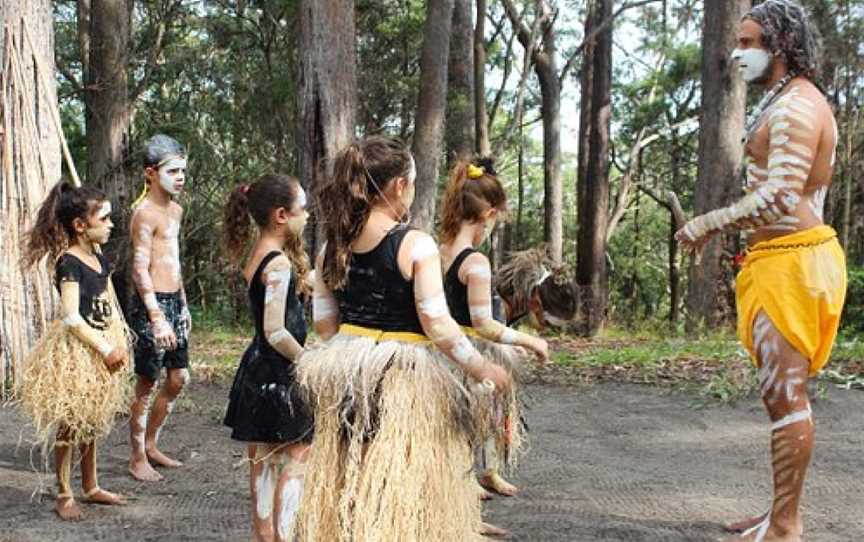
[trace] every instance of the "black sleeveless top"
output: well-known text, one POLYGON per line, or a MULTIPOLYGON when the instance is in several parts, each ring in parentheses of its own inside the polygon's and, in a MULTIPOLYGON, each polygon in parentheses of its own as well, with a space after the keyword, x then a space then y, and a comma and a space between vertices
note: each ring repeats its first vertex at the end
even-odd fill
MULTIPOLYGON (((459 271, 465 260, 472 254, 479 251, 473 248, 468 247, 458 254, 451 264, 444 278, 444 288, 450 313, 459 325, 468 327, 472 326, 468 302, 467 285, 462 283, 459 279, 459 271)), ((493 318, 500 322, 504 322, 503 306, 497 293, 492 287, 492 308, 493 318)))
POLYGON ((79 312, 83 319, 94 329, 103 330, 107 328, 112 314, 112 307, 109 300, 103 294, 107 289, 111 271, 110 263, 104 255, 100 253, 95 254, 101 266, 101 273, 97 271, 72 254, 67 252, 58 259, 55 266, 55 285, 59 292, 61 282, 75 282, 79 284, 79 312))
MULTIPOLYGON (((251 280, 248 292, 251 312, 255 323, 256 341, 260 352, 265 355, 274 355, 281 356, 268 342, 263 328, 266 288, 261 279, 264 270, 271 261, 282 253, 278 251, 272 251, 263 258, 251 280)), ((296 293, 297 275, 292 271, 287 293, 284 321, 286 328, 301 346, 305 345, 307 337, 307 328, 303 311, 303 307, 296 293)))
POLYGON ((412 229, 407 226, 397 225, 389 231, 374 249, 363 253, 353 253, 349 261, 347 282, 344 288, 333 292, 338 302, 342 323, 389 331, 397 331, 423 333, 415 305, 413 280, 406 280, 399 269, 398 262, 398 252, 405 235, 412 229))

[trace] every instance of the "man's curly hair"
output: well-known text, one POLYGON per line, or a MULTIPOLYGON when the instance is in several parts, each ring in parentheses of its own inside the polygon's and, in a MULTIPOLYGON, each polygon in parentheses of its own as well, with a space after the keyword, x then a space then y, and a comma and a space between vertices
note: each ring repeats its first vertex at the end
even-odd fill
POLYGON ((793 0, 766 0, 750 10, 743 18, 752 20, 762 27, 763 45, 772 53, 783 56, 790 73, 794 76, 802 76, 814 81, 820 76, 821 48, 819 31, 810 20, 804 8, 793 0))

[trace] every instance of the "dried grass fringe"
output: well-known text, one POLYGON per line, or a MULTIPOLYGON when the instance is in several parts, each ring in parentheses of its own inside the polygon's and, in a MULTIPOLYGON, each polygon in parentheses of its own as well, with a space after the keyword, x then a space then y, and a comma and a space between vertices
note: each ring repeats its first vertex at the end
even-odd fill
MULTIPOLYGON (((52 322, 27 357, 23 379, 17 393, 23 410, 30 418, 35 430, 33 446, 41 446, 44 458, 61 425, 71 429, 70 445, 75 446, 104 437, 112 428, 116 414, 128 412, 131 384, 129 368, 132 364, 132 335, 121 317, 115 317, 103 333, 106 340, 114 347, 122 346, 128 348, 130 359, 126 366, 113 374, 109 373, 100 354, 73 334, 59 320, 52 322)), ((115 308, 115 314, 119 314, 119 308, 115 308)))
POLYGON ((515 469, 520 458, 527 453, 528 444, 527 435, 522 422, 522 417, 524 400, 520 383, 524 378, 524 363, 528 355, 524 348, 496 343, 480 337, 468 337, 484 358, 508 371, 512 378, 512 385, 506 394, 495 394, 490 410, 488 433, 495 442, 497 454, 503 468, 508 471, 515 469))
POLYGON ((315 435, 308 462, 303 497, 296 525, 299 541, 380 542, 398 540, 445 542, 479 540, 480 506, 471 466, 471 446, 482 441, 486 420, 476 418, 483 412, 489 412, 489 406, 465 387, 460 376, 427 346, 393 341, 378 343, 368 338, 340 335, 305 352, 298 361, 298 378, 315 413, 315 435))

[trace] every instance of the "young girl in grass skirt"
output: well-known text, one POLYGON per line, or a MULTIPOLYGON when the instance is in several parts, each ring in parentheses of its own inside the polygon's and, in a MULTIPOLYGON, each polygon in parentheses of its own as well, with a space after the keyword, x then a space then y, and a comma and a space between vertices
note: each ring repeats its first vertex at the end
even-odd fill
POLYGON ((413 159, 405 146, 384 137, 370 137, 341 151, 334 162, 334 175, 322 185, 318 208, 327 243, 317 260, 313 312, 316 330, 325 342, 305 350, 298 363, 299 380, 309 396, 315 413, 315 438, 310 452, 306 487, 297 525, 300 541, 463 541, 479 539, 480 509, 471 473, 470 446, 482 436, 477 395, 463 383, 463 372, 492 390, 505 390, 510 382, 505 371, 482 358, 449 315, 443 289, 437 246, 429 235, 407 227, 403 221, 413 200, 416 172, 413 159), (451 361, 445 363, 436 348, 451 361))
POLYGON ((61 298, 61 316, 51 324, 27 357, 23 379, 19 392, 22 407, 35 426, 35 439, 46 451, 53 438, 55 464, 58 487, 55 510, 64 521, 81 519, 81 510, 75 500, 71 486, 72 455, 75 448, 81 451, 82 482, 85 501, 103 504, 123 504, 124 498, 98 487, 96 467, 96 440, 110 432, 116 414, 125 410, 129 388, 127 379, 128 351, 131 341, 110 281, 111 269, 108 261, 101 253, 100 246, 107 242, 113 227, 110 204, 101 192, 88 187, 78 188, 60 182, 51 191, 39 210, 35 226, 28 234, 23 263, 29 269, 47 255, 55 265, 55 282, 61 298))
POLYGON ((226 249, 232 260, 239 261, 245 253, 251 236, 251 217, 261 232, 246 261, 243 273, 247 283, 250 306, 256 330, 255 338, 245 352, 235 377, 224 424, 232 428, 231 438, 248 443, 248 452, 251 463, 250 482, 254 538, 259 541, 293 541, 294 520, 302 492, 305 460, 313 428, 312 419, 296 388, 294 362, 303 349, 307 334, 302 305, 297 292, 306 290, 305 281, 309 266, 302 242, 302 232, 307 220, 305 192, 296 179, 282 175, 266 175, 250 185, 241 185, 231 193, 225 212, 226 249))
MULTIPOLYGON (((500 214, 506 212, 506 194, 493 168, 491 160, 458 161, 452 169, 442 205, 440 235, 442 258, 445 270, 444 285, 449 307, 454 318, 483 356, 504 369, 512 376, 517 376, 524 356, 523 347, 535 353, 540 360, 548 359, 548 346, 542 339, 516 331, 504 325, 493 316, 492 275, 489 260, 477 249, 490 235, 500 214)), ((499 494, 513 496, 518 490, 500 476, 499 458, 512 465, 522 444, 522 435, 520 419, 520 402, 515 384, 508 394, 499 396, 493 406, 493 436, 486 440, 482 454, 484 470, 479 478, 482 486, 499 494)))

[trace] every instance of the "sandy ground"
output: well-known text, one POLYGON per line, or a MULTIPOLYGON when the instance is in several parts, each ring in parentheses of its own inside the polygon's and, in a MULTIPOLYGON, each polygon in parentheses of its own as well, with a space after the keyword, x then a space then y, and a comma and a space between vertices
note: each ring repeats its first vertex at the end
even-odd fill
MULTIPOLYGON (((769 501, 768 424, 755 398, 730 406, 695 410, 691 396, 635 385, 599 384, 591 387, 531 386, 532 409, 528 412, 532 446, 513 479, 525 489, 517 498, 498 498, 485 506, 487 520, 512 530, 510 539, 530 541, 704 541, 722 539, 721 523, 764 511, 769 501)), ((86 520, 73 525, 59 522, 52 511, 52 477, 43 477, 49 491, 30 500, 40 479, 31 466, 31 455, 26 444, 18 445, 23 420, 14 408, 0 408, 0 542, 248 540, 247 468, 234 466, 243 456, 243 446, 230 441, 220 421, 228 386, 193 382, 163 434, 163 449, 185 461, 183 469, 164 471, 166 482, 140 485, 126 475, 126 424, 119 425, 100 449, 101 486, 130 496, 127 507, 85 506, 86 520)), ((808 481, 805 508, 807 542, 864 541, 864 393, 834 390, 813 405, 818 424, 816 453, 808 481)))

